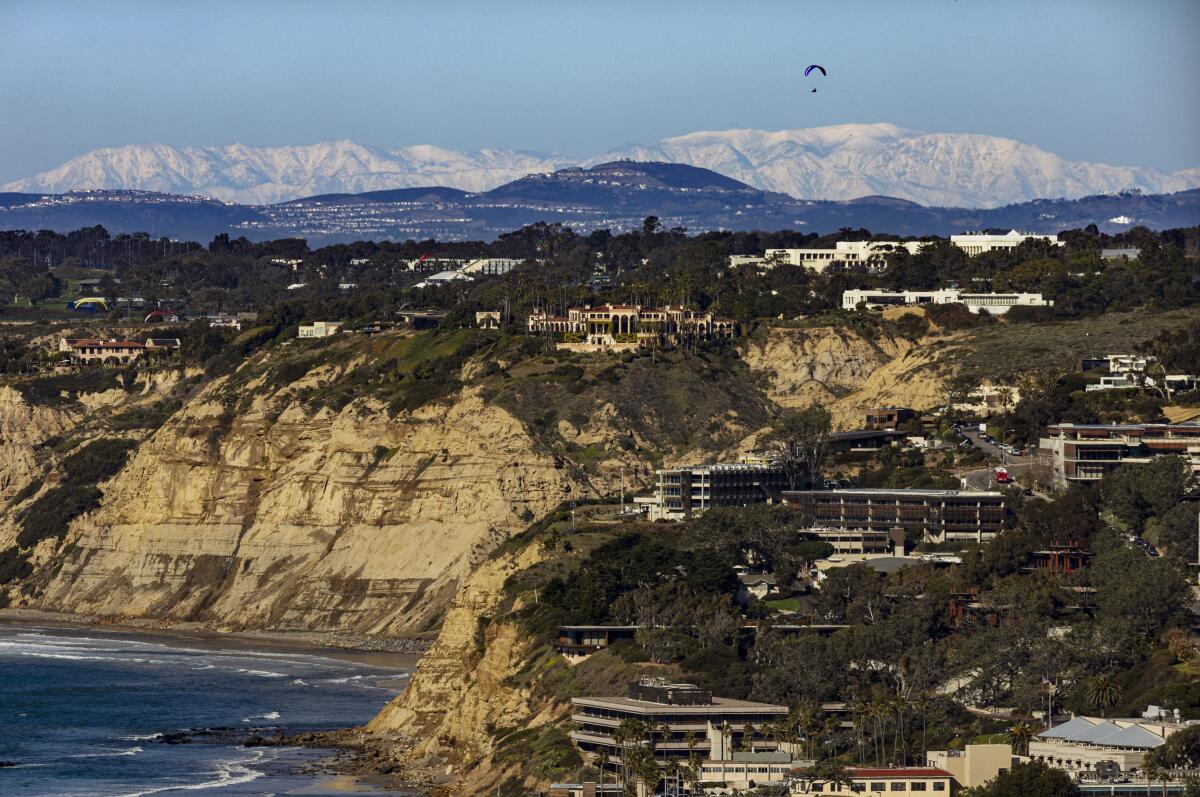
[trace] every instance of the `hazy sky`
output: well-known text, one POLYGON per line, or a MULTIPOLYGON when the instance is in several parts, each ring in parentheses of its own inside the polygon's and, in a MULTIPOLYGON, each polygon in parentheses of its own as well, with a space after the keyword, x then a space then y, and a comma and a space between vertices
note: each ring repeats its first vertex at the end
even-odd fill
POLYGON ((1016 138, 1070 158, 1175 170, 1200 165, 1200 0, 1044 0, 837 0, 769 2, 567 2, 294 2, 255 0, 232 2, 73 2, 0 0, 0 181, 27 176, 91 149, 132 143, 281 145, 347 138, 366 144, 432 143, 454 148, 507 147, 586 157, 624 143, 735 126, 772 129, 882 120, 918 130, 986 133, 1016 138), (803 78, 808 63, 822 63, 830 73, 826 79, 803 78))

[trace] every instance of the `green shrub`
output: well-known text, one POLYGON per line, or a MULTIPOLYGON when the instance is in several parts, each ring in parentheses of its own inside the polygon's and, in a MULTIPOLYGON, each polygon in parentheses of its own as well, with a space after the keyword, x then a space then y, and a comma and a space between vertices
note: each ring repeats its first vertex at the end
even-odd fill
POLYGON ((14 506, 26 500, 34 495, 41 489, 43 482, 40 478, 36 478, 28 483, 9 500, 9 506, 14 506))
POLYGON ((162 426, 170 416, 176 412, 182 405, 178 399, 163 399, 150 406, 133 408, 113 417, 110 422, 113 429, 120 430, 147 429, 156 429, 162 426))
POLYGON ((134 440, 106 438, 92 441, 66 457, 61 464, 61 468, 65 473, 64 483, 75 485, 93 485, 112 477, 124 466, 128 452, 138 444, 134 440))
POLYGON ((61 539, 66 533, 69 523, 75 518, 99 505, 102 494, 96 487, 76 484, 64 484, 55 487, 45 493, 29 506, 20 516, 20 529, 16 537, 16 543, 22 547, 30 547, 47 538, 61 539))
POLYGON ((0 552, 0 584, 5 584, 11 581, 27 578, 33 572, 28 560, 28 556, 20 552, 16 546, 0 552))

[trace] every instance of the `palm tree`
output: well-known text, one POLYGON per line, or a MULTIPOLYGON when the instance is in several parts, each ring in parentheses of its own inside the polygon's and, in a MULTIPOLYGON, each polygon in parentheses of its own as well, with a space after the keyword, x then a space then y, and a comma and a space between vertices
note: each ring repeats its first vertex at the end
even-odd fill
POLYGON ((1022 721, 1017 723, 1009 729, 1007 735, 1014 748, 1014 752, 1020 755, 1028 755, 1029 743, 1035 735, 1033 728, 1027 723, 1022 721))
POLYGON ((1106 709, 1110 708, 1120 701, 1120 689, 1107 674, 1101 673, 1090 681, 1087 690, 1087 703, 1098 710, 1103 718, 1106 709))
POLYGON ((747 721, 743 727, 743 747, 748 746, 751 753, 756 752, 755 745, 755 735, 757 730, 751 722, 747 721))

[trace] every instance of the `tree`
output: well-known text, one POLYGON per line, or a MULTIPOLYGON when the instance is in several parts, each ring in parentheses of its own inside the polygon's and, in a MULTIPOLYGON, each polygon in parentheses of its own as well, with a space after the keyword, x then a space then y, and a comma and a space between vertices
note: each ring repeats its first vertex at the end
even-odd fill
POLYGON ((1120 689, 1107 674, 1101 673, 1094 678, 1088 683, 1086 699, 1089 705, 1100 712, 1102 718, 1107 709, 1115 705, 1120 700, 1120 689))
POLYGON ((1032 726, 1025 722, 1018 722, 1009 729, 1007 735, 1013 746, 1013 751, 1019 755, 1028 755, 1028 749, 1030 741, 1034 738, 1035 732, 1032 726))
POLYGON ((820 467, 826 452, 832 427, 830 411, 815 404, 804 410, 785 412, 774 426, 767 440, 767 449, 772 459, 778 463, 788 481, 789 489, 795 490, 800 481, 801 474, 807 472, 813 485, 820 482, 820 467))
POLYGON ((972 797, 1077 797, 1079 791, 1068 774, 1062 770, 1054 769, 1039 760, 1027 763, 1018 763, 1010 771, 1001 773, 983 786, 972 791, 972 797))

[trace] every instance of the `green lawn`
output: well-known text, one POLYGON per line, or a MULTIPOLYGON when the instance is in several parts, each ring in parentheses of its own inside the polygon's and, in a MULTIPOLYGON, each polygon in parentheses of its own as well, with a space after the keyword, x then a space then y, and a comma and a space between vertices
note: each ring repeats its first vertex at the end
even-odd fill
POLYGON ((788 598, 784 598, 768 600, 763 601, 765 605, 774 611, 799 611, 800 607, 800 603, 798 599, 793 596, 788 598))

